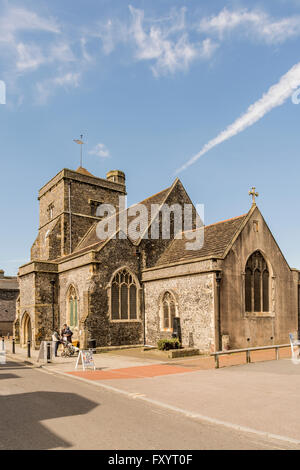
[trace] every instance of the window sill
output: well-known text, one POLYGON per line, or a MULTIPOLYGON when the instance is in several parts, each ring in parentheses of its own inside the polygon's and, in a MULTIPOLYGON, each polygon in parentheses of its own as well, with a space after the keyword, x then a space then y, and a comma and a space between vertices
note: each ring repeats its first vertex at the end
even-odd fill
POLYGON ((139 319, 110 319, 110 322, 113 323, 125 323, 123 322, 132 323, 141 323, 141 320, 139 319))
POLYGON ((246 312, 245 315, 246 317, 259 318, 273 318, 275 317, 275 313, 271 312, 246 312))

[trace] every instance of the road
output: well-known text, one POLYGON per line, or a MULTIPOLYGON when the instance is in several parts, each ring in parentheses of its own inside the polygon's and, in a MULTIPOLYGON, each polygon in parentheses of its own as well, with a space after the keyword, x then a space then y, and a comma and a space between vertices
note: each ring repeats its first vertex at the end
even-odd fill
POLYGON ((169 410, 83 382, 71 377, 60 376, 45 370, 26 366, 22 363, 10 361, 5 365, 0 365, 0 401, 1 405, 0 436, 0 449, 121 449, 148 449, 153 450, 206 449, 293 449, 291 444, 260 437, 253 434, 226 429, 222 426, 203 422, 199 419, 190 418, 169 410))

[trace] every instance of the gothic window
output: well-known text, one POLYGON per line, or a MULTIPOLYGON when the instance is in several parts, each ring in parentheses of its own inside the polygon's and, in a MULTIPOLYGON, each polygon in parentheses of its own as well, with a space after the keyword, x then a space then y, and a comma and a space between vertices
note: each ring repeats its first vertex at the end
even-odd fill
POLYGON ((68 308, 69 326, 72 327, 77 327, 78 325, 78 300, 75 288, 72 285, 69 290, 68 301, 68 308))
POLYGON ((116 274, 113 279, 111 286, 111 316, 112 320, 137 320, 137 287, 133 277, 125 268, 116 274))
POLYGON ((246 312, 269 312, 269 273, 267 264, 264 258, 260 252, 256 250, 249 258, 246 265, 245 274, 245 308, 246 312))
POLYGON ((165 292, 162 299, 162 306, 163 314, 162 323, 163 329, 173 330, 173 319, 175 318, 176 314, 176 309, 174 296, 169 292, 165 292))

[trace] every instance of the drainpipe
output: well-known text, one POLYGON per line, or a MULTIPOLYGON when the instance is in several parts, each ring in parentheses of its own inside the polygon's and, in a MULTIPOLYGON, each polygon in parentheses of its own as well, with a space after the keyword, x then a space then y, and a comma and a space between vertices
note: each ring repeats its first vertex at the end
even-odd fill
POLYGON ((220 301, 221 297, 220 293, 221 287, 221 280, 222 276, 220 271, 216 271, 216 282, 217 302, 217 314, 218 334, 218 350, 221 351, 222 349, 222 343, 221 324, 221 303, 220 301))
POLYGON ((143 326, 143 344, 145 347, 146 341, 146 333, 145 316, 145 312, 144 293, 144 287, 142 283, 141 266, 141 253, 139 247, 136 247, 136 251, 135 252, 137 257, 138 265, 138 272, 139 280, 141 285, 140 294, 140 301, 142 318, 143 326))
POLYGON ((145 347, 146 343, 146 332, 145 315, 145 311, 144 294, 144 289, 142 285, 141 294, 141 305, 142 309, 143 323, 143 344, 145 347))
POLYGON ((54 333, 55 327, 55 280, 51 280, 50 283, 51 283, 52 293, 52 330, 54 333))
POLYGON ((72 252, 72 221, 71 204, 71 182, 69 182, 68 189, 69 208, 69 228, 70 232, 69 241, 69 248, 71 254, 72 252))

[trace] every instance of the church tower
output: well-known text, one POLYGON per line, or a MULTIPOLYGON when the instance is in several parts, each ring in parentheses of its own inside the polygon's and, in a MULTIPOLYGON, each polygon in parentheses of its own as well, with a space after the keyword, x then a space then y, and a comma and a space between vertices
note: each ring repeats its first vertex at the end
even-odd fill
POLYGON ((38 197, 39 203, 39 230, 38 235, 31 249, 31 260, 54 260, 73 252, 81 239, 86 233, 92 224, 99 219, 96 215, 97 208, 101 203, 112 204, 118 211, 119 203, 119 196, 126 196, 125 175, 122 171, 116 170, 108 172, 106 179, 94 176, 83 167, 79 167, 76 171, 65 168, 40 189, 38 197))

